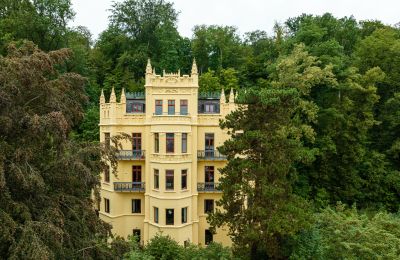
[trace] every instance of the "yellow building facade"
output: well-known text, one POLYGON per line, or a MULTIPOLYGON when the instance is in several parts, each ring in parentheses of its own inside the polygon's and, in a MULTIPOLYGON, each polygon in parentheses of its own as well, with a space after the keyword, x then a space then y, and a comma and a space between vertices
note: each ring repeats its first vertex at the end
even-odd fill
POLYGON ((102 92, 100 100, 100 142, 109 143, 112 136, 125 133, 133 137, 131 141, 123 141, 122 148, 118 154, 118 166, 116 176, 107 171, 102 174, 101 187, 101 199, 99 212, 101 219, 111 224, 113 233, 125 237, 136 233, 144 243, 160 232, 170 236, 180 244, 190 243, 205 245, 213 241, 229 246, 231 242, 225 229, 218 229, 214 235, 209 230, 209 225, 206 220, 207 214, 216 208, 215 202, 222 196, 218 186, 219 174, 218 169, 223 167, 227 159, 216 150, 228 137, 227 133, 219 128, 219 121, 236 108, 232 89, 227 101, 224 92, 204 94, 198 93, 198 75, 196 63, 192 66, 191 75, 180 75, 181 72, 156 74, 149 61, 146 68, 145 85, 145 93, 126 93, 122 91, 119 103, 113 89, 108 104, 102 92))

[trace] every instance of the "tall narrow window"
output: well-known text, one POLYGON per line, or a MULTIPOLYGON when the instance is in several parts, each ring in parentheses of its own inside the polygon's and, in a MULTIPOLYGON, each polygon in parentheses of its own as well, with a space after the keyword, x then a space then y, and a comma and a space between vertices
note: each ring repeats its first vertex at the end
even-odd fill
POLYGON ((187 170, 185 169, 186 170, 182 170, 181 175, 181 188, 182 190, 187 189, 187 170))
POLYGON ((104 181, 108 183, 110 182, 110 171, 108 166, 107 166, 104 171, 104 181))
POLYGON ((132 188, 135 190, 140 190, 142 189, 142 185, 141 180, 142 182, 141 166, 135 165, 133 166, 132 167, 132 188))
POLYGON ((187 223, 187 215, 188 209, 189 208, 185 207, 181 209, 181 220, 182 224, 187 223))
POLYGON ((161 115, 163 110, 162 106, 163 104, 162 100, 155 100, 155 114, 157 115, 161 115))
POLYGON ((159 189, 159 171, 158 169, 154 169, 154 189, 159 189))
POLYGON ((210 183, 214 182, 214 166, 205 166, 205 181, 206 183, 210 183))
POLYGON ((154 136, 154 151, 155 153, 159 153, 159 133, 155 133, 154 136))
POLYGON ((174 115, 175 113, 175 100, 168 100, 168 115, 174 115))
POLYGON ((141 239, 141 230, 139 229, 133 229, 133 236, 137 239, 136 242, 140 243, 141 239))
POLYGON ((139 199, 132 199, 132 213, 141 213, 141 200, 139 199))
POLYGON ((159 223, 159 211, 158 207, 154 207, 154 221, 155 223, 159 223))
POLYGON ((205 200, 204 211, 206 213, 212 213, 214 210, 214 200, 207 199, 205 200))
POLYGON ((205 156, 208 157, 214 157, 214 133, 206 133, 205 136, 205 156))
POLYGON ((108 148, 110 147, 110 133, 104 133, 105 146, 108 148))
POLYGON ((174 133, 167 133, 166 136, 166 152, 169 153, 174 153, 174 133))
POLYGON ((187 133, 182 133, 182 148, 181 146, 182 153, 187 153, 187 133))
POLYGON ((205 244, 208 245, 212 242, 213 242, 213 235, 211 231, 207 229, 205 231, 205 244))
POLYGON ((166 190, 174 190, 174 171, 172 170, 166 170, 166 190))
POLYGON ((188 100, 180 100, 180 114, 183 115, 187 115, 188 113, 188 100))
POLYGON ((106 213, 110 213, 110 200, 106 198, 104 198, 105 211, 106 213))
POLYGON ((166 225, 174 225, 174 209, 166 209, 166 225))
POLYGON ((141 137, 141 133, 133 133, 132 135, 133 141, 132 145, 132 150, 135 152, 140 152, 141 150, 141 143, 142 145, 141 137))

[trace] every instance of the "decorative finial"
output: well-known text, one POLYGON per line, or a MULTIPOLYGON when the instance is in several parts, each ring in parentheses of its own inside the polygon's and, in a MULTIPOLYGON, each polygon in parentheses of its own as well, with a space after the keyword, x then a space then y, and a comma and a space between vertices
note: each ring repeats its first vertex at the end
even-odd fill
POLYGON ((101 91, 100 102, 100 104, 105 104, 105 98, 103 88, 101 91))
POLYGON ((226 99, 224 90, 222 87, 220 98, 220 102, 221 104, 225 104, 226 103, 226 99))
POLYGON ((146 70, 146 74, 151 74, 152 72, 152 68, 150 58, 149 58, 147 62, 146 70))
POLYGON ((194 57, 193 61, 191 73, 193 75, 194 74, 198 74, 198 71, 195 58, 194 57))
POLYGON ((114 87, 112 87, 112 89, 110 97, 110 101, 108 102, 112 103, 116 103, 116 97, 114 89, 114 87))
POLYGON ((123 87, 122 89, 120 101, 120 103, 124 104, 125 102, 126 104, 126 99, 125 90, 123 87))
POLYGON ((229 99, 229 103, 234 103, 234 93, 233 88, 231 88, 230 93, 229 99))

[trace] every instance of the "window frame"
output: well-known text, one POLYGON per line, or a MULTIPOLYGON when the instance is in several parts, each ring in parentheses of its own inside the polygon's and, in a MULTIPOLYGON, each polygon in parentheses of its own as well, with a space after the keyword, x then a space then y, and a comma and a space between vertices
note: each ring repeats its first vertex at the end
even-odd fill
POLYGON ((185 207, 181 208, 181 223, 184 224, 188 222, 188 207, 185 207))
POLYGON ((174 153, 174 148, 175 144, 174 140, 175 138, 175 134, 173 133, 166 133, 166 153, 174 153), (170 149, 171 148, 173 149, 170 149))
POLYGON ((131 202, 132 209, 131 210, 133 214, 137 214, 141 213, 141 199, 132 199, 131 202))
POLYGON ((166 209, 166 216, 165 221, 166 225, 174 225, 174 209, 166 209), (172 211, 172 214, 168 214, 168 211, 172 211), (171 215, 170 216, 172 215, 172 218, 167 216, 171 215))
POLYGON ((159 143, 160 145, 159 138, 159 133, 154 133, 154 153, 159 153, 159 143))
POLYGON ((132 182, 142 182, 142 166, 140 165, 132 165, 132 182))
POLYGON ((142 149, 142 134, 140 133, 132 133, 132 150, 135 151, 141 151, 142 149))
POLYGON ((110 183, 110 169, 108 165, 107 166, 104 171, 104 182, 109 183, 110 183))
POLYGON ((175 115, 175 100, 168 100, 168 111, 167 109, 168 115, 175 115))
POLYGON ((214 211, 214 200, 212 199, 205 199, 204 202, 204 213, 206 214, 213 213, 214 211), (208 203, 206 202, 212 202, 211 205, 212 205, 211 208, 210 208, 208 203))
POLYGON ((154 220, 155 221, 153 222, 158 224, 159 222, 159 208, 157 207, 153 207, 154 220))
POLYGON ((188 187, 187 183, 188 177, 188 170, 186 169, 182 169, 181 172, 181 190, 187 190, 187 185, 188 187))
POLYGON ((188 134, 186 133, 182 133, 181 140, 181 153, 187 153, 188 139, 187 140, 188 134))
POLYGON ((188 100, 186 99, 182 99, 184 100, 180 100, 180 115, 188 115, 188 100), (182 110, 187 110, 185 111, 182 110), (186 109, 183 109, 184 108, 186 109))
POLYGON ((174 190, 174 170, 170 170, 172 169, 168 170, 165 170, 165 190, 169 191, 174 190), (168 187, 168 184, 171 183, 170 187, 168 187), (169 182, 169 180, 172 180, 172 182, 169 182))
POLYGON ((153 188, 158 190, 160 185, 158 184, 160 184, 159 179, 159 169, 154 169, 153 175, 154 179, 154 184, 153 188))
POLYGON ((163 113, 163 100, 155 100, 155 115, 162 115, 163 113))
POLYGON ((106 213, 110 213, 110 200, 108 198, 104 198, 104 212, 106 213))
POLYGON ((205 184, 206 183, 214 183, 215 181, 215 167, 213 166, 208 166, 206 165, 204 169, 205 184))
POLYGON ((205 245, 208 245, 214 241, 214 239, 213 235, 214 235, 209 229, 205 229, 205 245), (207 239, 209 238, 211 237, 211 239, 207 239))

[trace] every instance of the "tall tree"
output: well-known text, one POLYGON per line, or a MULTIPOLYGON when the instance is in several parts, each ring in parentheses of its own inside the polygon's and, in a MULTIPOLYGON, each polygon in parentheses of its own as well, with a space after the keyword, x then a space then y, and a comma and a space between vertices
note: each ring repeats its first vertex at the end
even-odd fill
MULTIPOLYGON (((99 186, 99 172, 107 166, 100 160, 106 153, 101 147, 93 144, 79 143, 70 140, 69 135, 72 128, 81 122, 83 114, 83 104, 87 101, 84 89, 85 79, 78 74, 70 73, 59 73, 55 68, 63 65, 71 54, 70 50, 64 49, 47 53, 40 51, 32 42, 25 42, 19 49, 14 45, 9 46, 7 57, 0 57, 0 133, 0 223, 0 256, 12 259, 47 259, 88 258, 95 257, 102 247, 99 239, 105 239, 109 233, 110 227, 99 219, 96 215, 92 193, 99 186)), ((115 167, 114 159, 110 157, 115 167)))
POLYGON ((253 88, 247 89, 239 95, 239 100, 247 104, 232 113, 221 123, 221 127, 231 132, 231 139, 227 140, 220 149, 223 154, 227 155, 228 163, 221 171, 222 176, 220 180, 223 192, 222 199, 216 204, 222 207, 213 214, 210 219, 213 226, 227 225, 237 251, 254 259, 259 259, 259 252, 265 250, 270 257, 282 257, 282 241, 286 236, 294 234, 309 224, 310 218, 310 204, 302 198, 294 194, 292 185, 296 178, 295 163, 308 163, 313 160, 315 151, 307 148, 303 143, 312 142, 314 138, 314 131, 309 124, 316 119, 317 108, 313 102, 309 100, 309 94, 312 88, 322 82, 335 82, 330 68, 321 69, 317 66, 318 62, 304 50, 304 45, 298 45, 294 50, 292 54, 278 61, 275 70, 269 81, 264 81, 259 88, 253 88))

